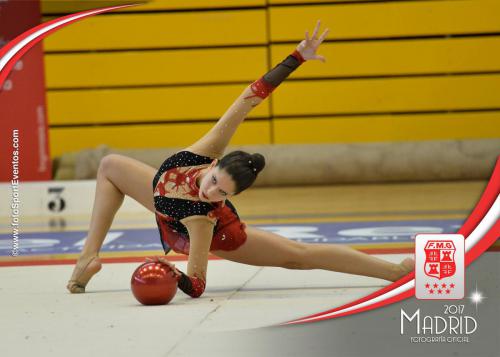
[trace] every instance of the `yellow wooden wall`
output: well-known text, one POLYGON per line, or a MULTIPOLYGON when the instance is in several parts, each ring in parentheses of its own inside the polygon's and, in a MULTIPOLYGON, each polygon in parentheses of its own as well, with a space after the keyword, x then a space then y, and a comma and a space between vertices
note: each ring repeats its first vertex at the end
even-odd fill
MULTIPOLYGON (((187 146, 205 133, 246 86, 285 58, 302 38, 305 29, 311 30, 317 18, 332 30, 320 53, 327 57, 327 62, 306 62, 263 103, 251 113, 234 138, 232 144, 363 142, 485 138, 500 137, 500 0, 369 1, 245 0, 154 0, 144 5, 83 20, 49 36, 44 43, 52 156, 104 143, 112 147, 129 148, 187 146)), ((42 3, 46 20, 72 10, 66 2, 46 0, 42 3)))

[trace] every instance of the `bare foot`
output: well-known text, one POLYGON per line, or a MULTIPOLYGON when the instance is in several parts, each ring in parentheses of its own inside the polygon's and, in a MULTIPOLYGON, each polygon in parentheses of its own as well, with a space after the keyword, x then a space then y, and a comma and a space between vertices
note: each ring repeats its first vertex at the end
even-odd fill
POLYGON ((415 262, 413 258, 407 257, 409 258, 405 258, 402 262, 398 264, 398 272, 395 279, 392 281, 396 281, 405 276, 411 272, 415 269, 415 262))
POLYGON ((95 274, 101 270, 102 264, 98 256, 94 255, 89 257, 84 256, 80 256, 76 264, 72 275, 67 285, 67 289, 72 293, 85 293, 85 288, 88 282, 95 274))

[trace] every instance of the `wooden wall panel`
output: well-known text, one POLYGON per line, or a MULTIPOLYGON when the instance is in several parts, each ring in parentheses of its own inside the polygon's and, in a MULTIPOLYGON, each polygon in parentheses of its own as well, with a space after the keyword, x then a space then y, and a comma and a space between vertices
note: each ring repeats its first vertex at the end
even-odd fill
POLYGON ((57 51, 69 51, 161 48, 202 46, 253 45, 265 44, 267 40, 266 33, 266 22, 265 9, 259 10, 202 12, 131 14, 111 14, 95 16, 73 24, 58 31, 48 37, 43 41, 46 52, 57 51))
POLYGON ((84 10, 124 4, 139 4, 136 6, 115 11, 118 12, 139 12, 169 10, 174 10, 218 8, 236 7, 265 6, 265 0, 213 0, 209 1, 205 0, 151 0, 147 1, 121 0, 101 0, 97 1, 93 0, 79 1, 43 0, 41 1, 42 9, 42 13, 46 14, 61 13, 71 13, 84 10))
POLYGON ((290 41, 303 39, 305 29, 312 29, 318 18, 331 29, 330 39, 362 39, 386 37, 439 35, 490 32, 500 32, 500 1, 494 0, 452 0, 448 1, 390 1, 379 3, 373 3, 333 5, 274 7, 270 8, 271 41, 290 41))
POLYGON ((408 112, 423 111, 463 110, 470 109, 500 108, 500 74, 490 75, 445 76, 413 78, 370 79, 299 81, 290 81, 273 95, 273 112, 274 116, 339 114, 356 113, 408 112))
MULTIPOLYGON (((411 40, 363 42, 331 43, 324 43, 319 52, 327 58, 327 62, 311 61, 307 62, 294 72, 290 78, 343 77, 394 75, 407 75, 441 73, 454 73, 500 71, 500 36, 472 38, 431 39, 411 40)), ((271 49, 272 63, 278 63, 295 48, 291 45, 273 45, 271 49)))
MULTIPOLYGON (((68 152, 77 151, 87 148, 93 148, 103 144, 115 148, 151 148, 174 147, 187 147, 196 141, 210 129, 213 123, 194 123, 187 125, 183 123, 171 123, 167 124, 141 125, 130 125, 70 128, 50 128, 50 148, 51 156, 55 157, 68 152)), ((231 145, 264 144, 270 144, 270 121, 254 121, 244 122, 231 141, 231 145)))
POLYGON ((267 48, 263 47, 187 50, 141 51, 109 52, 56 54, 46 54, 45 59, 47 85, 48 89, 75 87, 83 88, 88 87, 161 85, 232 82, 251 82, 267 71, 267 48))
POLYGON ((313 118, 309 117, 299 118, 282 118, 273 120, 275 144, 303 144, 326 143, 347 143, 368 142, 433 140, 498 138, 500 131, 500 112, 479 112, 477 113, 421 114, 411 115, 386 115, 313 118))
MULTIPOLYGON (((149 88, 136 88, 96 90, 52 91, 48 93, 48 117, 51 125, 97 124, 108 123, 124 123, 128 122, 177 120, 188 121, 204 119, 219 119, 244 89, 245 85, 218 85, 216 86, 197 86, 149 88)), ((263 103, 250 112, 249 117, 269 117, 269 103, 263 103)))

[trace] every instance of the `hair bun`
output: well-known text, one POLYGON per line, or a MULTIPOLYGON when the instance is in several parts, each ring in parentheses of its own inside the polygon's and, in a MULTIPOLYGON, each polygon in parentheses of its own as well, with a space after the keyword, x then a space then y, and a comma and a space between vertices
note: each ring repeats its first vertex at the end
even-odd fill
POLYGON ((265 160, 264 156, 258 153, 255 153, 251 155, 252 166, 254 169, 256 175, 264 168, 265 164, 265 160))
POLYGON ((265 167, 265 157, 258 153, 252 154, 240 150, 236 150, 227 154, 221 158, 217 165, 220 169, 224 169, 231 177, 235 183, 236 186, 235 195, 250 187, 256 179, 259 172, 265 167))

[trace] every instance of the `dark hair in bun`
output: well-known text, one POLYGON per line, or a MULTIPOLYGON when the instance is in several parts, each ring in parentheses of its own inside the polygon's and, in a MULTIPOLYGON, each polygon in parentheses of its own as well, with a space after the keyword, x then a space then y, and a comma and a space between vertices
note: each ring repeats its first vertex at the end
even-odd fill
POLYGON ((259 153, 252 154, 242 151, 234 151, 227 154, 219 161, 217 165, 220 169, 224 169, 232 178, 236 185, 236 190, 235 194, 238 194, 253 184, 258 174, 265 166, 265 158, 259 153))

